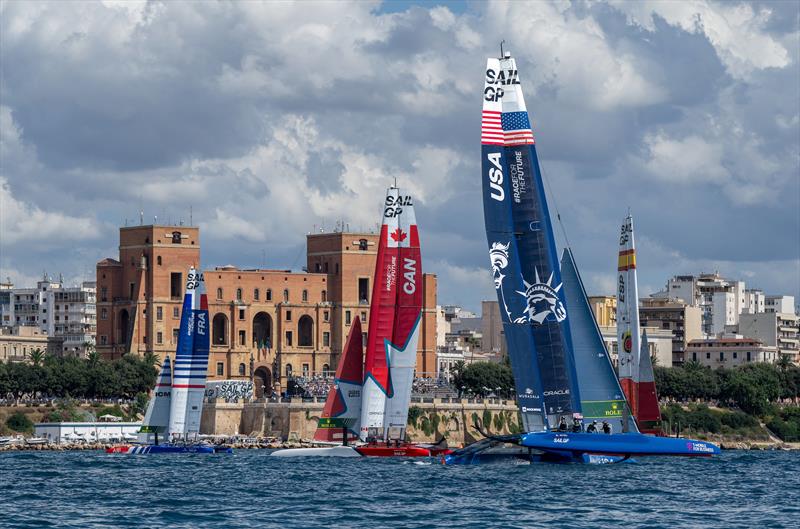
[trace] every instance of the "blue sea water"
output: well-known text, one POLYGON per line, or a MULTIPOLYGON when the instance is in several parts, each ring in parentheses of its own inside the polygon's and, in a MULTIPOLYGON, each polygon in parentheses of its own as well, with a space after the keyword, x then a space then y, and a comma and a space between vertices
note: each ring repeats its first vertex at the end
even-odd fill
POLYGON ((800 452, 726 452, 714 459, 649 458, 635 462, 611 465, 552 464, 465 466, 444 466, 433 460, 300 458, 271 458, 264 450, 241 450, 232 455, 185 454, 133 456, 88 452, 0 452, 0 527, 21 528, 211 527, 228 529, 257 527, 302 528, 326 527, 409 528, 445 527, 449 529, 480 527, 524 528, 541 527, 589 528, 614 527, 680 528, 709 527, 741 528, 800 527, 800 452))

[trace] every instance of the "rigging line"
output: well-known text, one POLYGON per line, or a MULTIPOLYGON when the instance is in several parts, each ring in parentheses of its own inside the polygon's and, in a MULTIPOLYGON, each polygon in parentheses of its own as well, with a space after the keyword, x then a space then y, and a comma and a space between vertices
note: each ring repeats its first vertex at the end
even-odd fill
POLYGON ((549 179, 545 171, 543 161, 539 159, 540 172, 554 207, 557 217, 558 224, 565 239, 566 247, 571 249, 571 245, 568 238, 565 225, 562 221, 556 197, 552 190, 549 179))

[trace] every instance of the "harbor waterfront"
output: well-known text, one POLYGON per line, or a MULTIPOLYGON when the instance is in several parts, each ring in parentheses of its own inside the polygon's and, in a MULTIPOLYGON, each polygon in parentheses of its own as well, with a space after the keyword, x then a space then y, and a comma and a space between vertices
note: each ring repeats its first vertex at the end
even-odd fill
POLYGON ((398 459, 285 459, 270 457, 265 449, 220 456, 177 455, 124 457, 95 452, 10 452, 0 454, 0 494, 3 499, 2 527, 21 529, 55 526, 64 528, 125 527, 279 527, 283 528, 344 527, 496 527, 523 528, 551 526, 589 528, 616 526, 658 528, 713 527, 795 527, 800 512, 797 497, 800 486, 800 460, 790 451, 726 452, 714 459, 651 458, 620 465, 503 465, 475 467, 446 467, 432 460, 414 462, 398 459), (356 483, 380 482, 367 493, 356 483))

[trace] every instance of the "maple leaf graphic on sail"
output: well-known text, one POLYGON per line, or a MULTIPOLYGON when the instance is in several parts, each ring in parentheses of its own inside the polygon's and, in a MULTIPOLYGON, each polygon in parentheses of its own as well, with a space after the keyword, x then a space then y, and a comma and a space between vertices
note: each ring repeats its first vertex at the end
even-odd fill
POLYGON ((401 242, 407 238, 407 234, 404 232, 399 228, 398 227, 395 231, 390 234, 391 238, 396 242, 401 242))

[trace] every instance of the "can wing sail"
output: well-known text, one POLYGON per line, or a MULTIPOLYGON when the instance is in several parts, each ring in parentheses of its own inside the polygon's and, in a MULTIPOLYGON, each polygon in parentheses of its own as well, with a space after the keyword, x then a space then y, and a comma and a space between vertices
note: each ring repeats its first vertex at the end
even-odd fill
POLYGON ((359 425, 361 413, 362 385, 363 381, 363 352, 362 329, 360 319, 356 317, 351 327, 350 332, 346 341, 342 358, 335 374, 334 383, 331 387, 314 436, 314 441, 341 442, 345 439, 343 434, 347 431, 347 442, 358 438, 359 425))
POLYGON ((395 319, 391 342, 387 341, 386 346, 389 359, 392 394, 386 400, 385 422, 383 435, 385 439, 397 439, 404 440, 417 357, 417 348, 422 307, 422 273, 419 234, 416 222, 412 197, 399 193, 398 231, 392 236, 398 244, 398 264, 399 268, 395 319))
POLYGON ((580 412, 580 399, 571 347, 568 318, 553 234, 531 128, 515 62, 513 58, 491 59, 487 61, 482 119, 483 204, 491 265, 517 391, 517 399, 525 431, 537 431, 555 425, 561 416, 580 412))
POLYGON ((391 393, 389 368, 386 342, 392 340, 395 320, 397 277, 399 268, 398 259, 398 243, 391 235, 396 235, 398 228, 397 212, 399 197, 397 188, 389 188, 385 199, 383 217, 374 276, 369 321, 367 347, 364 368, 364 381, 362 393, 362 404, 359 437, 364 441, 369 437, 379 438, 383 433, 387 395, 391 393))

